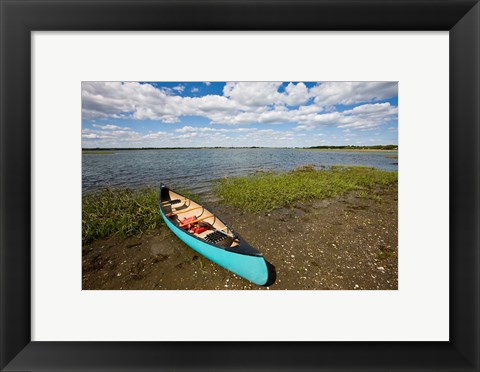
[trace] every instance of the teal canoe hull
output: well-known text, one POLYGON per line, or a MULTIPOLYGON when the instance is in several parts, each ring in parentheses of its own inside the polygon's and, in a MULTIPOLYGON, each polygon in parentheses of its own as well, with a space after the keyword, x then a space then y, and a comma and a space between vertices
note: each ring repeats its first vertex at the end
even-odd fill
POLYGON ((163 211, 160 212, 167 225, 177 237, 190 247, 207 258, 228 270, 258 285, 265 285, 268 280, 268 270, 265 259, 261 256, 251 256, 228 251, 214 246, 194 237, 176 226, 164 215, 163 211))

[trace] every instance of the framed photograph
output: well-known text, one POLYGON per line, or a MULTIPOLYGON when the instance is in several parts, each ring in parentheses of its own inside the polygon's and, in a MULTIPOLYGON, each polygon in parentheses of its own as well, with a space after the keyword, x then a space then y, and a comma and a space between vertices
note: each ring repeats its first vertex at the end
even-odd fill
POLYGON ((1 348, 1 370, 358 370, 479 370, 479 308, 478 195, 480 6, 477 1, 385 2, 202 1, 196 2, 143 1, 1 1, 1 59, 1 348))

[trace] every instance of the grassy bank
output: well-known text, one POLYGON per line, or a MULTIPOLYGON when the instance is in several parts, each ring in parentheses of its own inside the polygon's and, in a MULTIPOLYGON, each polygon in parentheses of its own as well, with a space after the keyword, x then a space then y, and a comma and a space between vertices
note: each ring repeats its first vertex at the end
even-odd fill
POLYGON ((82 214, 82 242, 84 245, 98 239, 109 237, 115 234, 120 234, 125 237, 137 235, 142 233, 148 230, 155 229, 163 223, 158 208, 158 190, 151 188, 136 191, 128 190, 115 190, 105 189, 99 192, 93 194, 89 194, 83 197, 82 214))
POLYGON ((365 192, 374 187, 384 186, 396 183, 398 179, 398 172, 389 172, 367 167, 350 167, 334 166, 327 170, 317 170, 312 166, 304 166, 293 171, 284 173, 264 173, 242 177, 226 178, 219 181, 216 187, 216 192, 223 202, 234 206, 242 210, 251 212, 268 211, 281 207, 287 207, 298 201, 304 202, 309 200, 330 198, 347 192, 358 191, 365 195, 365 192))
MULTIPOLYGON (((328 170, 317 170, 312 166, 307 165, 293 171, 284 173, 260 173, 252 176, 228 178, 219 180, 216 186, 215 191, 222 201, 245 211, 253 212, 268 211, 281 207, 287 207, 298 201, 302 202, 327 198, 353 191, 357 192, 359 196, 367 197, 371 194, 369 190, 374 187, 390 185, 397 182, 398 173, 363 167, 345 167, 335 166, 328 170)), ((163 221, 159 212, 158 201, 158 190, 153 188, 146 188, 141 190, 113 190, 107 189, 83 196, 82 215, 82 242, 84 246, 96 240, 110 237, 117 234, 123 237, 140 235, 145 232, 163 226, 163 221)), ((194 195, 187 190, 176 190, 200 202, 198 195, 194 195)))
MULTIPOLYGON (((147 231, 152 230, 164 225, 163 220, 160 214, 158 203, 158 189, 148 187, 143 189, 137 190, 126 189, 118 190, 104 189, 98 192, 92 194, 88 194, 83 197, 82 208, 82 244, 85 245, 97 240, 118 234, 125 238, 140 235, 147 231)), ((178 189, 182 194, 198 201, 199 197, 188 190, 178 189)))

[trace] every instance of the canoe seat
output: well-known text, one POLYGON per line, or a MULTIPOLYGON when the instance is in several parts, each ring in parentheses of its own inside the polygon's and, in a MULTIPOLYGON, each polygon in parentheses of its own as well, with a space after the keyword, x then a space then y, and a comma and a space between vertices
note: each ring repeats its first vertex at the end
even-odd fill
POLYGON ((186 201, 186 199, 176 199, 172 200, 168 200, 161 202, 165 205, 168 204, 172 205, 180 203, 183 201, 186 201))
POLYGON ((215 231, 205 236, 205 240, 213 244, 224 247, 228 247, 232 244, 233 240, 233 238, 218 230, 215 231))

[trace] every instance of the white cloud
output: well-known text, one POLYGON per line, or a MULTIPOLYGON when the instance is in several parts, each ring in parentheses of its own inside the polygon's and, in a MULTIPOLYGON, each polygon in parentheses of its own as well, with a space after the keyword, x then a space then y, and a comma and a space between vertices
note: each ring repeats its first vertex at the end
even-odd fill
POLYGON ((387 101, 386 103, 366 104, 354 107, 354 108, 349 110, 343 111, 344 114, 367 115, 375 114, 380 113, 384 113, 385 111, 389 111, 394 110, 396 114, 396 108, 392 107, 387 101))
POLYGON ((186 86, 180 85, 173 87, 172 89, 180 93, 182 93, 184 91, 185 87, 186 86))
POLYGON ((129 127, 125 127, 114 125, 109 124, 105 125, 92 124, 93 127, 102 129, 107 130, 130 130, 130 128, 129 127))
POLYGON ((109 129, 105 130, 83 129, 82 132, 82 139, 92 139, 113 140, 119 142, 141 140, 142 136, 138 133, 134 131, 128 130, 113 130, 109 129))
POLYGON ((325 83, 320 83, 310 89, 310 93, 315 97, 314 102, 326 106, 341 104, 348 105, 365 102, 378 101, 396 96, 398 92, 398 82, 323 82, 325 83))
MULTIPOLYGON (((303 83, 289 83, 280 93, 281 82, 246 82, 226 83, 223 91, 224 95, 207 95, 199 97, 183 97, 155 87, 150 84, 109 82, 88 82, 82 84, 82 110, 84 119, 112 118, 116 119, 127 118, 138 120, 157 120, 167 123, 179 123, 181 117, 200 116, 208 118, 212 124, 245 125, 260 123, 269 124, 294 123, 302 129, 310 129, 318 125, 334 125, 344 128, 358 128, 363 129, 377 126, 396 118, 398 109, 388 103, 366 103, 342 112, 334 111, 335 105, 340 104, 348 105, 364 102, 373 102, 397 95, 397 83, 385 82, 333 82, 319 83, 310 89, 303 83), (294 109, 285 105, 299 107, 294 109)), ((171 89, 184 90, 183 84, 171 89)), ((104 125, 97 128, 109 129, 104 125)))
POLYGON ((397 120, 398 108, 390 105, 387 101, 386 103, 368 104, 358 106, 350 110, 346 110, 342 112, 333 112, 322 114, 310 114, 302 116, 296 116, 295 121, 299 123, 298 129, 311 130, 319 126, 337 126, 338 128, 357 129, 368 129, 377 127, 388 122, 397 120))
POLYGON ((299 139, 305 136, 304 134, 291 131, 283 131, 271 129, 259 129, 251 127, 230 128, 202 127, 183 126, 172 132, 161 131, 155 132, 151 132, 146 134, 133 131, 114 131, 108 130, 86 129, 82 130, 83 146, 87 147, 174 147, 207 146, 250 146, 254 145, 263 146, 290 146, 299 139))
POLYGON ((307 125, 300 125, 295 127, 294 130, 298 130, 309 131, 316 129, 316 126, 311 124, 307 125))
POLYGON ((92 133, 82 133, 82 138, 90 139, 94 139, 101 138, 98 134, 92 133))
POLYGON ((301 82, 297 84, 289 83, 285 88, 285 92, 280 93, 278 89, 282 86, 282 82, 231 82, 226 84, 223 90, 223 95, 242 106, 253 107, 262 107, 274 105, 280 105, 287 104, 291 106, 296 106, 304 104, 312 97, 309 90, 305 84, 301 82))
POLYGON ((228 82, 224 87, 223 92, 224 96, 237 103, 242 106, 255 107, 261 107, 275 104, 281 101, 281 95, 278 90, 282 84, 281 82, 228 82))
POLYGON ((294 83, 289 83, 285 89, 286 95, 283 100, 287 104, 292 106, 296 106, 304 104, 310 99, 311 95, 308 89, 304 83, 292 84, 294 83))
POLYGON ((143 139, 156 139, 168 137, 170 136, 170 133, 162 131, 158 131, 158 132, 151 133, 144 135, 143 134, 143 139))
POLYGON ((191 93, 194 93, 199 92, 199 88, 195 87, 194 86, 191 90, 191 93))
POLYGON ((138 111, 150 111, 152 106, 157 107, 159 106, 167 108, 167 94, 163 91, 154 87, 149 84, 113 82, 84 82, 82 85, 82 111, 84 119, 113 118, 121 118, 134 117, 138 111))
POLYGON ((342 113, 344 116, 338 126, 340 128, 347 128, 362 129, 373 128, 391 121, 397 120, 398 114, 398 107, 392 106, 388 103, 367 104, 356 107, 350 110, 345 111, 342 113))
POLYGON ((181 128, 175 130, 175 132, 184 133, 190 133, 209 132, 215 132, 215 129, 207 127, 197 127, 185 126, 181 128))

